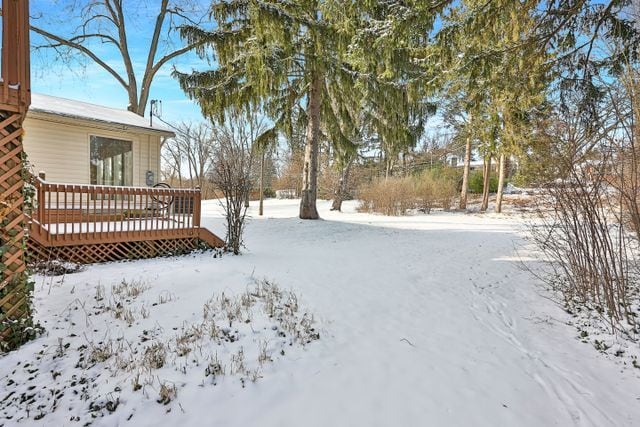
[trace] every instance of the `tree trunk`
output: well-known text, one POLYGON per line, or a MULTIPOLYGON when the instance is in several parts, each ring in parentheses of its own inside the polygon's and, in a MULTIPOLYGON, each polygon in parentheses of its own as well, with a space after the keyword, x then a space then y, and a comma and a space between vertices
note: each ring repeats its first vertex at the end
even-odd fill
POLYGON ((305 154, 303 166, 303 174, 300 211, 299 217, 302 219, 319 219, 316 205, 317 189, 318 161, 320 122, 320 112, 322 97, 323 78, 320 74, 316 74, 313 78, 308 95, 307 111, 308 119, 305 141, 305 154))
POLYGON ((401 155, 402 155, 402 165, 403 171, 402 176, 406 177, 407 176, 408 176, 407 166, 406 159, 406 153, 403 152, 401 155))
POLYGON ((390 157, 386 156, 385 169, 385 179, 387 179, 392 176, 393 161, 392 160, 390 157))
POLYGON ((490 187, 491 163, 491 154, 485 160, 484 168, 483 187, 483 197, 481 206, 480 211, 483 212, 487 211, 489 201, 490 187))
POLYGON ((469 176, 470 169, 471 151, 471 137, 467 137, 465 151, 465 155, 463 171, 463 179, 459 207, 462 210, 466 209, 467 205, 467 200, 469 176))
POLYGON ((265 151, 263 148, 261 156, 260 174, 259 197, 259 216, 263 216, 264 189, 264 177, 265 155, 265 151))
POLYGON ((501 213, 502 207, 503 191, 504 187, 505 175, 505 163, 506 161, 504 152, 499 157, 499 177, 497 193, 496 200, 495 213, 501 213))
POLYGON ((354 160, 352 159, 348 161, 346 166, 342 172, 338 187, 336 190, 334 199, 332 204, 331 211, 341 211, 341 206, 348 189, 348 183, 351 166, 354 160))

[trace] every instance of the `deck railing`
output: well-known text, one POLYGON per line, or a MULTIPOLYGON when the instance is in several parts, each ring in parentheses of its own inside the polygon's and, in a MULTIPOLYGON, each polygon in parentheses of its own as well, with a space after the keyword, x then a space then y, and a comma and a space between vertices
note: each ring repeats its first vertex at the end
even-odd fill
POLYGON ((162 237, 190 235, 200 227, 201 207, 201 194, 199 189, 182 189, 66 184, 48 182, 34 176, 33 182, 35 189, 35 203, 31 218, 37 229, 47 240, 59 242, 88 243, 109 240, 133 240, 150 239, 162 237))

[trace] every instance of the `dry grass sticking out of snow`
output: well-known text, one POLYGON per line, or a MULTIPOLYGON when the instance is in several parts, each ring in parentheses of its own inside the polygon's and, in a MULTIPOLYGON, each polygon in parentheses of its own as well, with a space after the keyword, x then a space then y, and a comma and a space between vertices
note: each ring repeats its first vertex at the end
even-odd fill
POLYGON ((267 280, 254 280, 243 293, 232 295, 224 293, 216 294, 202 304, 201 315, 194 321, 183 321, 169 328, 159 325, 157 307, 166 306, 162 313, 183 311, 174 295, 162 292, 151 298, 151 285, 141 281, 122 281, 109 287, 97 284, 94 295, 82 300, 78 297, 64 310, 52 336, 42 339, 42 350, 29 362, 18 361, 9 377, 3 378, 0 415, 11 423, 44 420, 50 414, 64 412, 67 421, 87 425, 116 411, 128 411, 127 420, 135 416, 134 399, 154 400, 160 405, 166 405, 167 412, 181 406, 179 400, 180 389, 189 383, 205 387, 214 387, 221 381, 232 381, 242 388, 262 378, 264 366, 286 356, 290 347, 307 345, 320 338, 313 315, 301 310, 296 294, 282 289, 267 280))

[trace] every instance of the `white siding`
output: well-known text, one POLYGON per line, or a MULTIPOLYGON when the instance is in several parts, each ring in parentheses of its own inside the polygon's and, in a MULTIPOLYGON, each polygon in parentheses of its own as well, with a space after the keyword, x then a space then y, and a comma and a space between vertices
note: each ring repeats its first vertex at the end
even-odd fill
POLYGON ((95 135, 133 141, 133 186, 146 186, 146 171, 151 170, 154 174, 155 182, 158 182, 159 171, 160 135, 141 133, 131 130, 122 130, 92 125, 85 125, 80 121, 66 123, 62 121, 54 121, 49 118, 31 115, 24 121, 24 148, 34 174, 45 171, 47 181, 64 183, 85 184, 90 184, 89 143, 90 135, 95 135))

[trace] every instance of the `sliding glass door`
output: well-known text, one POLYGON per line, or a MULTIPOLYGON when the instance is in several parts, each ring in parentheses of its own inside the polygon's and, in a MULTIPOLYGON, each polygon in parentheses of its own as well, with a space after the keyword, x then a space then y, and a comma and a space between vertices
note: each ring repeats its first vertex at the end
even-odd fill
POLYGON ((97 185, 130 186, 133 184, 133 163, 132 142, 128 141, 91 135, 90 140, 90 166, 91 184, 97 185))

